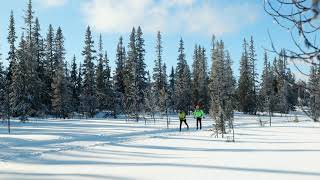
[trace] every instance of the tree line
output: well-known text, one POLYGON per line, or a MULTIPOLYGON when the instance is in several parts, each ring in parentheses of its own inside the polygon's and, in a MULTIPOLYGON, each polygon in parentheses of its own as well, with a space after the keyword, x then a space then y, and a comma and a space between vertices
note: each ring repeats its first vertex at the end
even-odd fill
MULTIPOLYGON (((116 49, 116 68, 112 71, 109 64, 110 60, 104 47, 101 34, 98 43, 94 42, 90 26, 86 29, 82 54, 82 63, 78 64, 75 55, 70 63, 65 57, 64 38, 62 27, 55 28, 50 24, 46 36, 42 36, 39 20, 34 14, 31 0, 29 0, 24 16, 23 32, 19 38, 18 46, 13 11, 10 16, 7 40, 10 48, 6 59, 9 63, 7 69, 0 63, 0 114, 4 117, 20 117, 52 115, 62 118, 70 117, 73 113, 78 113, 92 117, 98 112, 104 111, 110 113, 115 117, 121 114, 133 116, 138 120, 142 114, 171 113, 181 109, 189 113, 198 104, 213 117, 223 132, 226 124, 233 118, 233 111, 237 110, 249 114, 255 114, 259 112, 274 112, 287 113, 298 105, 298 97, 314 97, 308 92, 300 93, 298 84, 290 69, 284 51, 271 62, 266 51, 264 57, 264 67, 260 79, 256 67, 258 61, 253 38, 248 41, 244 39, 242 47, 242 55, 240 61, 240 74, 238 82, 233 74, 231 57, 222 40, 216 40, 213 35, 210 53, 210 59, 212 66, 208 67, 207 49, 200 45, 194 45, 193 64, 189 66, 186 59, 183 38, 180 39, 178 51, 177 66, 170 68, 167 75, 167 67, 162 56, 163 51, 161 31, 157 32, 153 72, 147 71, 145 60, 145 48, 142 27, 132 28, 127 46, 120 36, 116 49)), ((317 80, 310 79, 310 85, 320 85, 318 78, 313 78, 317 80)), ((315 105, 306 102, 306 104, 314 109, 318 107, 319 103, 315 105)), ((319 74, 319 67, 311 72, 319 74)))

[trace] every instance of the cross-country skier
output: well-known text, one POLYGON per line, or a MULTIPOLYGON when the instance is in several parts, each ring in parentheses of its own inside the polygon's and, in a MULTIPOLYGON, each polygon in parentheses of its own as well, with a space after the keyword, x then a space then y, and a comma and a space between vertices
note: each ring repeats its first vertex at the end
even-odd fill
POLYGON ((189 128, 189 127, 186 121, 186 113, 184 111, 180 110, 178 114, 178 115, 180 122, 180 133, 181 131, 182 123, 184 122, 186 125, 188 130, 189 128))
POLYGON ((196 121, 197 125, 197 130, 199 129, 199 125, 200 125, 200 129, 202 129, 202 118, 204 117, 205 113, 204 114, 203 110, 201 110, 199 105, 197 105, 195 111, 193 112, 194 118, 195 116, 197 123, 196 121))

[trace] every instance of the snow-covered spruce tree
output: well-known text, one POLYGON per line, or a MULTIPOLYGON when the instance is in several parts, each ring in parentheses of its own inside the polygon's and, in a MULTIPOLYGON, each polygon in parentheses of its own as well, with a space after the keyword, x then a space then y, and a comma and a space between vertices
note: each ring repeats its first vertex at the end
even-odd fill
POLYGON ((144 100, 145 100, 144 96, 147 85, 147 80, 146 75, 147 71, 144 69, 146 69, 145 58, 145 52, 144 45, 145 47, 142 30, 140 26, 139 26, 136 33, 136 43, 137 63, 136 69, 137 75, 136 73, 137 88, 138 88, 136 92, 137 93, 135 96, 137 99, 137 106, 138 112, 143 112, 144 110, 144 100))
POLYGON ((210 90, 211 104, 210 113, 214 120, 216 124, 216 129, 220 131, 223 135, 226 132, 225 129, 226 122, 233 117, 232 98, 232 89, 235 88, 230 86, 233 84, 232 79, 231 61, 229 56, 229 54, 227 58, 224 49, 224 43, 221 41, 217 41, 215 44, 213 38, 212 57, 211 55, 212 63, 211 73, 210 80, 210 90))
POLYGON ((126 111, 129 113, 134 113, 137 121, 139 120, 138 113, 143 111, 144 103, 145 98, 144 97, 146 86, 147 85, 146 80, 146 75, 144 59, 145 52, 144 47, 144 41, 142 37, 142 31, 139 26, 136 33, 135 28, 133 28, 130 37, 130 41, 128 47, 127 59, 125 67, 125 87, 126 111))
POLYGON ((7 71, 6 82, 6 87, 5 91, 6 95, 5 100, 5 108, 9 116, 11 116, 12 115, 10 103, 10 95, 12 83, 13 68, 16 66, 16 45, 15 47, 16 37, 15 22, 13 12, 12 10, 9 18, 8 35, 7 39, 9 46, 8 56, 7 59, 9 63, 9 66, 7 71))
POLYGON ((62 85, 62 95, 63 99, 62 101, 63 113, 63 117, 69 117, 70 113, 73 111, 73 107, 71 106, 72 102, 72 86, 70 72, 68 65, 69 66, 67 61, 65 61, 64 64, 64 77, 62 85))
POLYGON ((136 68, 137 64, 136 40, 136 35, 135 37, 136 32, 134 26, 130 35, 130 40, 128 45, 127 58, 125 66, 124 80, 125 82, 125 108, 126 114, 130 114, 134 113, 137 116, 138 111, 137 106, 138 106, 137 93, 138 89, 137 78, 135 77, 138 77, 136 68))
POLYGON ((115 99, 113 100, 115 101, 114 108, 114 114, 116 115, 120 113, 120 112, 124 113, 125 93, 125 71, 126 55, 125 48, 123 44, 123 40, 120 36, 116 51, 116 67, 113 78, 114 88, 115 99))
POLYGON ((229 128, 232 128, 233 130, 233 124, 234 110, 236 107, 234 103, 235 99, 236 91, 236 81, 233 75, 232 66, 232 61, 230 55, 228 51, 225 51, 225 56, 224 71, 224 73, 225 71, 223 80, 224 82, 224 92, 223 101, 222 103, 224 107, 224 117, 225 119, 228 123, 229 128))
MULTIPOLYGON (((194 48, 193 60, 192 69, 192 102, 194 105, 199 103, 199 84, 198 77, 199 65, 199 51, 197 43, 194 48)), ((200 49, 200 46, 199 47, 200 49)))
POLYGON ((192 87, 192 94, 193 104, 201 104, 206 111, 208 111, 209 107, 208 84, 207 60, 205 53, 205 49, 203 47, 195 45, 193 60, 192 87))
POLYGON ((10 89, 11 90, 10 95, 10 105, 14 116, 23 116, 27 115, 29 109, 31 104, 29 102, 27 91, 27 87, 26 83, 28 83, 27 80, 27 65, 26 60, 25 58, 27 53, 26 51, 27 47, 25 39, 24 34, 22 34, 18 49, 17 50, 17 60, 12 69, 13 69, 12 76, 12 81, 10 89))
POLYGON ((50 97, 47 95, 51 92, 45 91, 46 83, 45 85, 46 79, 46 75, 47 73, 45 69, 44 62, 45 54, 45 50, 44 41, 40 33, 41 30, 40 25, 38 18, 36 18, 35 21, 33 29, 34 49, 34 59, 37 63, 37 67, 36 71, 38 75, 39 79, 39 83, 38 87, 39 89, 36 95, 39 100, 38 114, 48 114, 50 111, 48 104, 47 98, 50 97))
POLYGON ((104 76, 106 85, 106 109, 109 111, 113 111, 114 113, 114 106, 115 100, 114 93, 113 80, 111 76, 111 68, 109 64, 109 59, 107 53, 108 52, 105 52, 104 59, 105 67, 104 72, 104 76))
POLYGON ((240 76, 238 84, 238 92, 239 110, 245 113, 249 113, 252 114, 255 112, 254 91, 254 82, 252 74, 252 65, 251 65, 247 49, 248 45, 245 39, 244 38, 243 47, 243 51, 240 62, 240 76))
POLYGON ((45 74, 43 78, 45 78, 43 91, 46 92, 46 97, 43 97, 43 103, 44 101, 46 105, 49 112, 51 113, 52 109, 52 103, 51 98, 52 100, 52 95, 53 91, 51 85, 53 81, 54 71, 54 55, 55 51, 54 38, 55 40, 54 34, 54 30, 51 24, 50 24, 48 28, 48 30, 44 44, 45 48, 44 57, 44 63, 43 61, 44 66, 45 74))
POLYGON ((204 47, 202 47, 201 56, 203 60, 203 69, 207 70, 204 72, 203 72, 205 79, 205 84, 203 84, 202 91, 200 93, 202 97, 204 106, 204 110, 205 108, 206 112, 209 112, 210 104, 209 86, 209 80, 208 63, 208 59, 206 55, 206 51, 204 47))
POLYGON ((175 72, 174 67, 172 67, 171 72, 169 76, 168 91, 168 104, 167 104, 169 111, 170 111, 174 112, 175 108, 175 103, 174 99, 176 98, 174 98, 175 92, 175 72))
POLYGON ((24 48, 25 53, 23 57, 24 59, 26 71, 25 75, 25 79, 26 97, 26 102, 25 100, 26 105, 25 114, 21 115, 29 115, 34 116, 38 114, 41 109, 41 98, 40 94, 41 88, 41 84, 42 84, 38 70, 39 68, 39 64, 36 60, 37 54, 37 45, 35 40, 34 27, 35 22, 34 19, 34 13, 32 7, 32 2, 33 1, 29 0, 25 14, 24 20, 25 24, 24 28, 23 28, 26 34, 25 43, 25 50, 24 48))
POLYGON ((320 67, 319 65, 315 65, 311 67, 311 71, 308 84, 308 87, 310 95, 309 104, 310 110, 308 113, 311 118, 316 122, 318 122, 320 117, 320 67))
POLYGON ((79 64, 78 73, 76 85, 76 93, 78 96, 78 107, 77 105, 78 111, 76 112, 83 112, 83 110, 81 108, 81 96, 83 89, 83 75, 82 70, 83 72, 83 67, 81 63, 79 64))
POLYGON ((175 100, 175 108, 178 110, 182 110, 188 113, 191 108, 191 104, 192 102, 191 98, 190 98, 192 94, 191 83, 191 72, 186 60, 186 56, 184 50, 184 43, 182 39, 182 37, 179 43, 179 48, 178 53, 179 53, 177 61, 178 61, 176 69, 175 80, 176 78, 175 89, 175 96, 174 94, 175 100))
MULTIPOLYGON (((10 16, 9 20, 8 35, 7 39, 9 46, 8 57, 7 59, 9 63, 7 78, 6 82, 7 86, 7 91, 8 97, 10 100, 10 96, 9 95, 11 90, 10 89, 12 82, 12 78, 13 68, 15 67, 16 63, 16 48, 15 44, 17 36, 16 37, 15 22, 13 12, 12 10, 10 16)), ((9 108, 10 107, 9 104, 5 105, 9 108)))
POLYGON ((78 110, 80 102, 79 98, 80 94, 79 95, 77 88, 78 90, 78 71, 77 67, 76 58, 74 54, 71 67, 70 78, 71 87, 70 85, 71 91, 71 103, 70 101, 71 108, 71 112, 78 112, 78 110))
POLYGON ((41 29, 40 24, 38 18, 36 18, 35 21, 33 28, 33 34, 35 46, 35 50, 36 52, 35 57, 36 55, 35 59, 38 63, 40 68, 44 67, 42 66, 44 53, 43 44, 43 39, 40 33, 41 29))
POLYGON ((287 78, 287 61, 285 53, 285 51, 282 51, 281 54, 284 53, 284 54, 279 56, 279 57, 274 63, 276 74, 277 84, 277 90, 278 90, 276 95, 277 97, 277 103, 276 107, 278 112, 283 113, 287 113, 289 112, 288 95, 288 81, 286 80, 287 78))
POLYGON ((70 84, 69 77, 65 76, 68 75, 67 70, 64 63, 65 59, 64 37, 63 36, 61 28, 59 27, 56 34, 55 39, 55 47, 54 62, 53 67, 54 65, 54 71, 53 80, 51 85, 52 89, 52 112, 57 116, 55 117, 63 118, 67 117, 69 112, 70 112, 70 88, 70 84))
POLYGON ((249 47, 248 50, 248 55, 250 67, 251 74, 252 72, 251 79, 253 84, 252 87, 253 88, 252 95, 253 100, 252 103, 252 108, 253 114, 256 114, 257 110, 257 99, 257 92, 258 74, 256 68, 256 60, 257 62, 256 55, 256 49, 255 51, 253 36, 251 36, 250 41, 249 47))
POLYGON ((284 49, 280 54, 278 62, 277 72, 279 80, 278 81, 281 88, 279 88, 280 97, 286 97, 284 101, 279 106, 283 113, 288 113, 290 109, 291 110, 295 110, 295 106, 297 105, 297 99, 298 93, 297 91, 298 87, 296 86, 294 74, 293 74, 288 66, 286 51, 284 49))
POLYGON ((275 93, 273 85, 274 79, 274 74, 272 71, 270 63, 268 60, 267 52, 265 52, 264 55, 264 64, 263 71, 261 77, 261 81, 259 93, 259 98, 258 102, 259 102, 258 106, 260 111, 263 112, 268 112, 270 116, 271 116, 275 108, 275 102, 276 100, 275 93))
POLYGON ((88 26, 86 31, 85 38, 85 42, 84 49, 82 52, 83 58, 84 56, 83 69, 83 83, 82 92, 80 97, 81 103, 80 107, 81 105, 82 112, 86 113, 91 117, 95 116, 96 110, 96 92, 95 71, 94 62, 95 58, 94 41, 92 40, 92 36, 90 27, 88 26))
POLYGON ((45 67, 48 75, 51 80, 52 80, 54 72, 54 39, 55 39, 54 34, 54 30, 51 24, 50 24, 48 28, 48 32, 46 36, 45 45, 45 67))
POLYGON ((212 50, 211 61, 212 59, 212 65, 210 79, 210 92, 211 102, 210 113, 215 121, 216 125, 216 129, 222 133, 222 134, 226 133, 226 122, 229 128, 233 129, 233 112, 235 108, 235 85, 236 83, 231 66, 232 65, 232 61, 230 57, 229 52, 225 50, 223 41, 214 42, 214 37, 211 45, 213 45, 212 50))
POLYGON ((223 70, 223 63, 221 63, 220 50, 220 46, 218 40, 216 43, 214 37, 212 40, 211 59, 212 63, 210 79, 210 95, 211 101, 210 114, 213 118, 216 124, 216 129, 220 128, 220 131, 224 131, 224 123, 221 124, 220 115, 221 113, 222 115, 222 110, 220 102, 221 96, 221 91, 222 84, 219 84, 222 82, 223 70))
POLYGON ((18 51, 17 52, 17 64, 12 74, 11 98, 11 102, 12 108, 16 115, 22 116, 23 121, 25 116, 34 116, 38 114, 41 109, 41 100, 40 96, 41 86, 41 80, 37 71, 39 68, 39 63, 35 60, 37 55, 35 40, 33 30, 34 24, 34 20, 32 6, 32 1, 30 0, 27 5, 27 8, 24 19, 25 23, 24 32, 26 33, 26 37, 22 36, 18 51))
POLYGON ((105 61, 103 51, 103 45, 101 33, 99 37, 98 52, 98 60, 96 72, 96 89, 97 105, 97 109, 100 111, 106 110, 106 104, 110 102, 107 102, 107 89, 106 84, 107 86, 106 80, 107 80, 105 76, 105 61))
POLYGON ((154 60, 155 65, 153 69, 153 76, 152 76, 154 83, 153 82, 154 87, 153 88, 155 92, 153 92, 157 95, 155 95, 157 108, 156 107, 157 111, 160 111, 160 92, 164 87, 163 71, 162 54, 163 49, 162 44, 161 34, 159 30, 157 34, 156 47, 156 55, 155 62, 154 60))

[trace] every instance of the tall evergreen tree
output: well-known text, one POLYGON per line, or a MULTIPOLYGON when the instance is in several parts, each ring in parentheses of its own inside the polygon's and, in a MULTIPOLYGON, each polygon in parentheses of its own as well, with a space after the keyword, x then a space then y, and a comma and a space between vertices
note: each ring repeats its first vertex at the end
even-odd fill
POLYGON ((46 105, 47 107, 47 111, 50 112, 52 111, 52 101, 51 101, 53 93, 52 87, 51 85, 53 81, 54 75, 54 68, 55 70, 54 64, 55 58, 54 60, 55 48, 55 44, 54 42, 55 38, 54 34, 54 30, 51 24, 50 24, 48 28, 48 30, 45 41, 44 42, 44 54, 43 67, 45 72, 46 72, 42 78, 44 79, 44 85, 43 92, 44 90, 46 96, 44 98, 43 96, 43 101, 46 105))
POLYGON ((8 33, 7 42, 8 40, 9 48, 8 56, 7 60, 9 61, 8 76, 7 75, 8 81, 8 86, 12 85, 11 84, 12 74, 14 65, 16 62, 16 48, 15 44, 17 36, 16 35, 15 25, 15 21, 13 13, 13 11, 11 11, 9 22, 8 33))
POLYGON ((157 105, 157 109, 160 110, 160 92, 164 87, 163 72, 162 53, 163 49, 162 44, 161 34, 159 30, 157 34, 156 47, 156 55, 155 62, 154 60, 155 65, 153 69, 153 76, 154 84, 155 96, 157 105))
POLYGON ((114 98, 115 92, 114 94, 113 80, 111 76, 111 68, 109 64, 109 59, 107 53, 108 52, 105 52, 104 59, 105 68, 103 72, 105 81, 106 90, 105 95, 106 93, 106 109, 110 111, 115 111, 114 102, 115 104, 115 96, 114 98))
MULTIPOLYGON (((54 30, 51 24, 49 26, 47 35, 45 45, 45 62, 44 62, 46 70, 49 75, 50 81, 52 81, 53 76, 54 72, 54 47, 54 38, 55 40, 54 34, 54 30)), ((49 83, 51 84, 51 82, 48 82, 49 83)))
POLYGON ((175 100, 174 94, 175 96, 175 72, 174 67, 172 67, 171 72, 169 76, 168 93, 168 106, 169 110, 174 111, 175 109, 175 102, 174 98, 175 100))
MULTIPOLYGON (((79 86, 78 81, 78 72, 76 60, 75 54, 72 61, 70 76, 71 90, 72 95, 71 96, 71 107, 72 107, 71 111, 74 112, 78 112, 79 110, 80 101, 79 98, 80 94, 78 90, 79 86)), ((81 87, 81 84, 80 85, 81 87)))
MULTIPOLYGON (((192 69, 193 70, 192 75, 192 103, 194 104, 198 104, 199 102, 199 88, 198 84, 199 84, 198 80, 199 68, 199 59, 200 61, 198 45, 196 44, 194 48, 193 60, 192 69)), ((200 46, 199 47, 200 49, 200 46)))
POLYGON ((182 39, 182 37, 179 43, 179 48, 178 53, 179 53, 178 57, 178 61, 176 69, 175 80, 176 78, 175 89, 175 103, 176 109, 186 111, 184 112, 188 112, 191 108, 191 104, 192 102, 190 97, 191 97, 192 92, 190 83, 191 81, 191 76, 190 69, 188 65, 186 60, 186 56, 184 50, 184 43, 182 39))
POLYGON ((114 114, 118 114, 121 110, 123 113, 125 106, 124 108, 125 92, 125 71, 126 55, 125 48, 123 44, 123 40, 120 36, 116 51, 116 68, 114 73, 113 82, 114 80, 115 105, 114 114))
POLYGON ((212 64, 210 80, 210 91, 211 103, 210 114, 214 119, 217 125, 218 130, 224 134, 226 132, 225 129, 226 122, 229 122, 229 127, 233 129, 233 112, 234 108, 235 88, 235 80, 232 74, 233 74, 231 67, 232 62, 229 54, 224 48, 224 43, 221 41, 217 41, 214 45, 213 41, 212 54, 212 64))
POLYGON ((73 111, 73 107, 71 106, 72 102, 72 85, 71 80, 70 71, 68 67, 68 63, 66 61, 64 64, 64 77, 62 85, 62 95, 63 99, 62 100, 63 114, 63 118, 69 117, 70 113, 73 111))
POLYGON ((27 80, 27 75, 28 71, 25 57, 27 56, 26 48, 27 50, 26 40, 25 42, 24 34, 22 34, 21 38, 17 52, 17 63, 13 65, 12 80, 10 97, 10 101, 11 111, 12 111, 14 116, 23 116, 28 115, 29 110, 31 105, 30 100, 28 95, 27 80))
POLYGON ((288 94, 288 90, 287 71, 287 60, 285 56, 285 51, 282 51, 280 54, 279 58, 276 60, 274 64, 276 73, 277 83, 277 90, 278 90, 276 95, 277 97, 277 111, 279 111, 281 113, 288 113, 289 111, 288 94))
POLYGON ((68 86, 67 77, 66 77, 64 61, 65 61, 65 56, 64 39, 61 28, 59 27, 56 34, 55 39, 55 44, 54 65, 54 72, 53 81, 51 85, 52 87, 52 109, 54 114, 58 117, 64 117, 64 118, 68 115, 68 111, 69 109, 67 103, 65 103, 69 97, 68 95, 67 97, 68 86))
MULTIPOLYGON (((24 19, 25 21, 25 25, 24 29, 27 35, 25 40, 23 37, 20 44, 19 64, 20 68, 17 68, 15 71, 21 70, 17 73, 15 75, 20 77, 14 77, 17 79, 24 80, 19 82, 18 86, 22 87, 23 93, 16 95, 21 97, 21 101, 15 104, 19 106, 14 108, 23 110, 18 112, 23 116, 27 115, 34 116, 38 114, 41 109, 41 98, 40 94, 41 86, 41 80, 39 76, 39 72, 37 71, 39 68, 39 64, 36 60, 36 53, 35 38, 33 32, 34 19, 33 15, 34 13, 32 9, 32 1, 30 0, 27 5, 27 8, 24 19)), ((17 100, 17 98, 14 99, 17 100)))
POLYGON ((137 110, 138 103, 137 96, 138 87, 137 82, 137 77, 138 77, 136 69, 137 65, 137 61, 136 42, 136 35, 135 37, 136 31, 134 27, 130 35, 130 40, 128 46, 127 58, 125 66, 125 108, 127 113, 136 113, 136 115, 137 115, 138 108, 137 110))
POLYGON ((259 110, 261 111, 268 112, 270 116, 271 115, 275 108, 275 94, 273 85, 274 78, 274 74, 272 71, 270 63, 268 60, 267 52, 265 52, 264 57, 264 66, 263 71, 261 77, 261 81, 259 95, 259 110))
POLYGON ((252 69, 252 65, 249 58, 248 51, 248 45, 245 39, 244 38, 243 47, 243 51, 240 62, 240 76, 238 86, 238 94, 239 106, 239 110, 245 113, 255 114, 255 108, 254 96, 255 98, 254 91, 254 80, 252 75, 253 73, 252 69))
POLYGON ((101 33, 99 37, 98 52, 98 63, 96 73, 96 83, 97 89, 96 87, 97 93, 96 91, 97 99, 97 109, 101 111, 106 110, 106 104, 110 102, 107 102, 107 89, 106 84, 107 86, 106 79, 107 81, 105 74, 105 61, 103 51, 103 45, 101 33))
POLYGON ((31 115, 35 115, 40 107, 40 102, 39 91, 41 88, 41 81, 37 70, 39 65, 37 61, 36 60, 36 45, 34 33, 33 34, 34 30, 33 28, 35 23, 34 17, 34 13, 32 4, 32 0, 29 0, 29 1, 24 19, 25 23, 25 25, 24 29, 26 33, 26 41, 27 47, 26 51, 27 51, 26 55, 24 58, 26 59, 26 63, 27 73, 26 72, 27 79, 26 84, 27 82, 27 90, 28 94, 27 99, 28 97, 28 103, 30 103, 30 107, 28 110, 28 114, 31 115))
POLYGON ((224 85, 223 78, 225 74, 224 69, 224 51, 222 48, 222 44, 218 41, 215 43, 213 38, 212 46, 213 45, 211 52, 212 53, 211 57, 212 63, 210 81, 210 90, 211 104, 210 113, 211 115, 214 119, 216 123, 218 128, 224 133, 225 129, 225 122, 223 116, 223 106, 222 102, 224 90, 224 85))
POLYGON ((81 97, 81 108, 83 112, 88 113, 89 116, 93 117, 96 111, 96 88, 95 73, 94 62, 95 58, 94 41, 92 40, 92 36, 90 27, 88 26, 86 31, 85 38, 85 44, 84 49, 82 52, 83 58, 84 56, 83 73, 83 87, 81 97))
POLYGON ((37 84, 38 89, 36 93, 37 97, 39 100, 39 106, 40 106, 38 111, 42 113, 42 114, 47 113, 49 112, 49 108, 47 99, 48 95, 51 92, 46 91, 46 82, 46 72, 44 62, 45 52, 44 41, 40 33, 41 30, 40 25, 38 18, 36 18, 35 21, 33 28, 34 49, 34 54, 33 59, 36 63, 36 72, 39 80, 38 85, 37 84))
POLYGON ((16 37, 15 22, 13 11, 11 11, 9 22, 8 33, 7 42, 8 40, 9 48, 8 57, 7 59, 9 62, 8 72, 6 78, 6 100, 5 104, 7 111, 8 114, 9 112, 9 115, 12 115, 10 103, 10 93, 13 89, 12 84, 12 79, 14 68, 15 66, 16 68, 17 62, 16 48, 15 44, 17 36, 16 37))
POLYGON ((135 113, 136 118, 138 122, 138 113, 143 111, 144 103, 145 98, 144 97, 146 87, 147 87, 145 66, 144 59, 145 53, 144 44, 144 40, 142 36, 142 31, 139 26, 137 31, 133 27, 130 37, 130 41, 128 47, 128 54, 126 64, 125 78, 125 82, 126 106, 129 113, 135 113))
POLYGON ((234 116, 233 112, 235 108, 236 108, 234 103, 236 94, 236 81, 233 75, 232 65, 232 61, 230 55, 228 51, 226 51, 225 61, 224 66, 224 76, 223 80, 224 84, 224 94, 223 98, 224 112, 224 118, 228 121, 230 129, 231 128, 233 128, 233 116, 234 116))
POLYGON ((258 81, 257 80, 258 74, 256 68, 256 60, 257 62, 256 55, 256 51, 254 45, 253 36, 251 36, 250 41, 250 43, 248 51, 248 56, 249 60, 250 68, 252 75, 251 74, 252 86, 253 90, 252 91, 252 99, 253 97, 252 106, 253 107, 252 110, 255 115, 257 111, 257 85, 258 81))
POLYGON ((147 75, 145 60, 145 50, 144 46, 145 46, 143 37, 143 33, 141 27, 139 26, 136 33, 136 53, 137 57, 136 76, 136 80, 137 88, 138 88, 136 92, 137 104, 138 102, 137 107, 138 111, 140 112, 144 111, 143 106, 144 108, 144 102, 145 98, 144 97, 145 91, 147 87, 147 80, 146 73, 147 75))
POLYGON ((81 97, 83 90, 83 67, 81 63, 80 64, 78 69, 78 73, 76 87, 76 92, 78 96, 78 101, 79 99, 78 104, 78 112, 83 112, 83 109, 81 107, 81 97))
POLYGON ((200 104, 206 110, 208 110, 209 101, 207 100, 209 99, 208 94, 208 80, 207 63, 207 59, 205 53, 205 49, 200 46, 195 45, 195 48, 194 53, 193 72, 192 87, 193 93, 192 97, 194 106, 196 104, 200 104))

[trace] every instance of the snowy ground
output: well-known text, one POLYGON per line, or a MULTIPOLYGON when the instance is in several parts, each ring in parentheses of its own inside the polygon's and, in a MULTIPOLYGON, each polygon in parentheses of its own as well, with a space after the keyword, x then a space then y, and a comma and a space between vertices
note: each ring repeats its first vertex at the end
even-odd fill
POLYGON ((127 123, 123 120, 98 119, 90 120, 83 119, 79 120, 60 120, 52 119, 33 121, 29 123, 13 123, 12 134, 8 135, 4 124, 0 124, 0 179, 28 179, 32 180, 55 179, 117 179, 121 180, 142 179, 202 179, 226 180, 230 179, 261 180, 279 179, 298 180, 320 180, 320 124, 307 121, 306 117, 299 116, 300 123, 293 123, 293 118, 281 117, 273 118, 274 123, 272 127, 260 127, 256 117, 237 114, 235 119, 236 125, 236 143, 226 142, 226 139, 211 137, 212 132, 207 130, 211 127, 212 122, 207 118, 203 123, 205 128, 201 131, 195 131, 195 120, 189 118, 188 122, 191 127, 189 131, 178 132, 178 121, 173 119, 169 129, 166 129, 165 119, 157 120, 156 124, 149 122, 146 127, 143 122, 131 122, 127 123))

